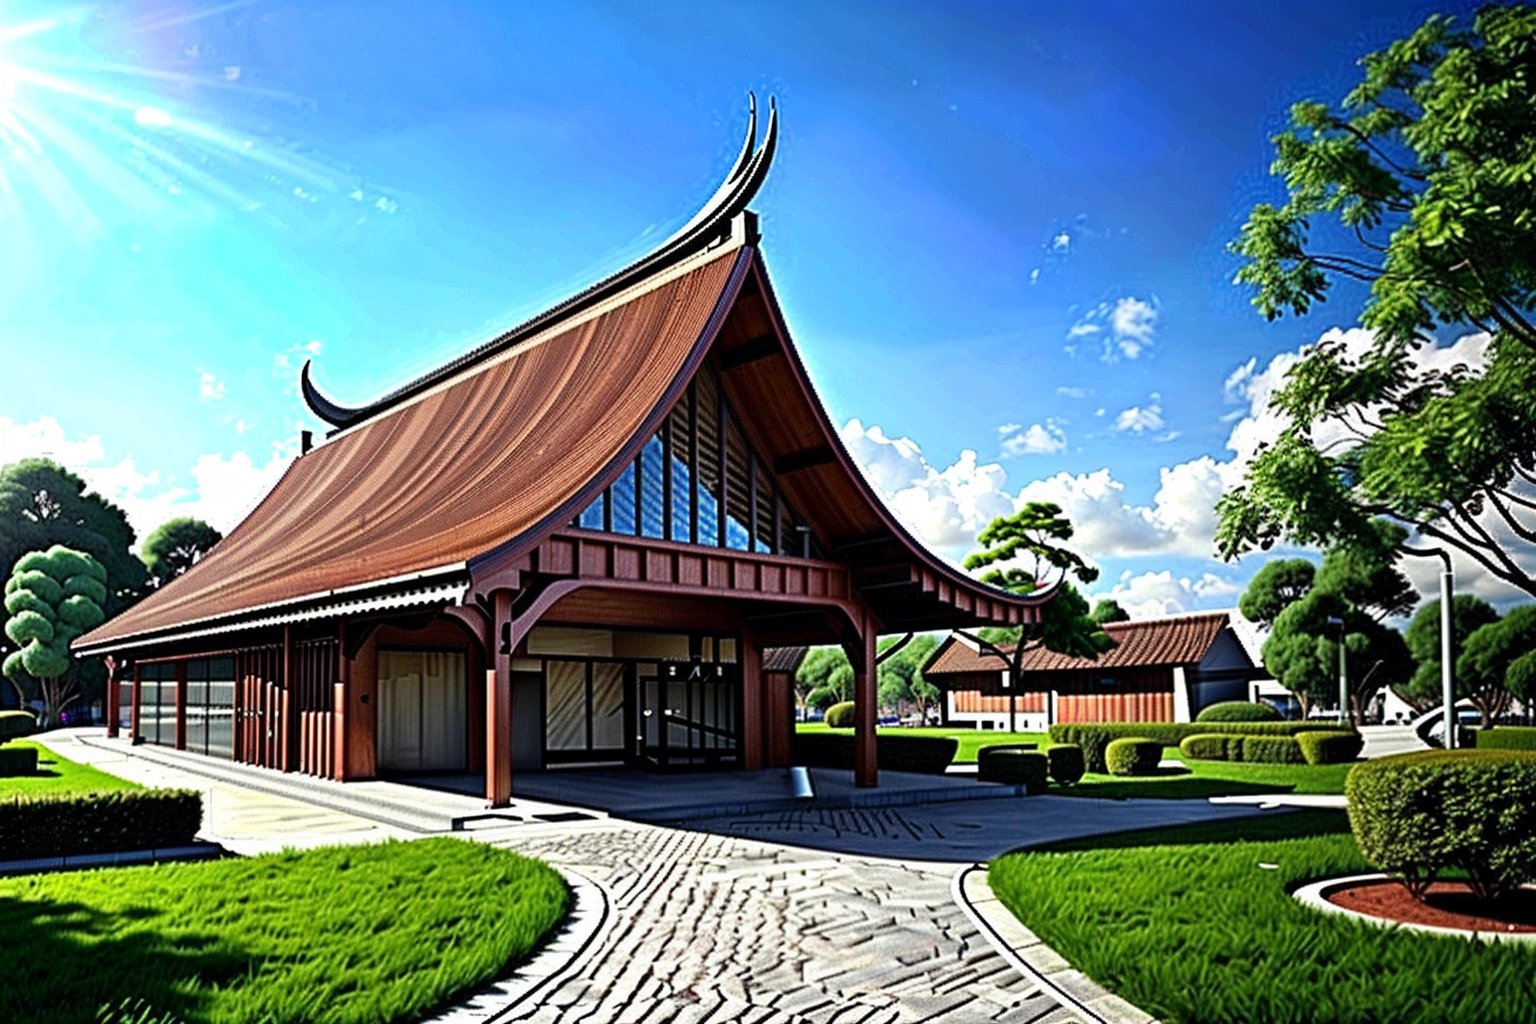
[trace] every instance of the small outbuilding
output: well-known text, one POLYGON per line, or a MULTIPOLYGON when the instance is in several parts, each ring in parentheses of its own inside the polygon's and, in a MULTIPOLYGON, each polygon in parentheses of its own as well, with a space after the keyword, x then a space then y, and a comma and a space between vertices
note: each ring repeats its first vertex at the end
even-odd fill
MULTIPOLYGON (((1023 652, 1018 680, 1013 679, 1003 659, 960 632, 949 635, 922 668, 924 678, 944 692, 942 706, 946 724, 1036 732, 1053 723, 1190 721, 1207 704, 1248 698, 1248 681, 1265 675, 1233 630, 1231 612, 1221 611, 1112 623, 1104 627, 1116 646, 1093 660, 1058 654, 1037 644, 1023 652)), ((999 650, 1012 655, 1012 645, 1000 645, 999 650)))

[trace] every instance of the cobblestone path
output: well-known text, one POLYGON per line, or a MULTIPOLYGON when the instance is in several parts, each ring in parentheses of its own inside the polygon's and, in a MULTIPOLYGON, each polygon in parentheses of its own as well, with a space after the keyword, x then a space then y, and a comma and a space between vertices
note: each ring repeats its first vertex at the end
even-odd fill
POLYGON ((934 1022, 1057 1022, 1077 1019, 1024 979, 988 945, 949 896, 954 865, 914 864, 822 854, 739 838, 614 822, 581 831, 561 830, 497 839, 498 844, 574 869, 602 884, 611 895, 613 919, 599 947, 541 1000, 505 1019, 550 1024, 734 1024, 934 1022))

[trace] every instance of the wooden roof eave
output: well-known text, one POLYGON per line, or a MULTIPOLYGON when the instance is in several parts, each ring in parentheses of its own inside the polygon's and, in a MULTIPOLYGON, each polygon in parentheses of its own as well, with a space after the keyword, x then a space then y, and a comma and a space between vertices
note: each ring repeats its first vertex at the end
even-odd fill
POLYGON ((837 466, 869 509, 916 567, 935 574, 955 588, 1018 613, 1018 617, 1007 619, 1008 626, 1038 621, 1039 608, 1055 597, 1056 587, 1027 597, 988 586, 965 574, 932 554, 895 519, 858 469, 815 392, 804 364, 790 340, 788 329, 765 268, 759 259, 753 258, 750 272, 761 293, 776 337, 800 396, 807 406, 837 466))

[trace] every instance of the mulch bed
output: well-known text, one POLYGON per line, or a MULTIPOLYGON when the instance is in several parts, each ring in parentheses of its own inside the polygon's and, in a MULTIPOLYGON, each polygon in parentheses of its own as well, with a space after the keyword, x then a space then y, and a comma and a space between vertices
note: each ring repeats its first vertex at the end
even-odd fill
POLYGON ((1478 900, 1461 884, 1446 882, 1433 883, 1423 903, 1414 899, 1400 883, 1388 880, 1359 883, 1331 891, 1325 897, 1330 903, 1355 912, 1392 921, 1471 931, 1536 933, 1536 890, 1524 888, 1491 903, 1478 900))

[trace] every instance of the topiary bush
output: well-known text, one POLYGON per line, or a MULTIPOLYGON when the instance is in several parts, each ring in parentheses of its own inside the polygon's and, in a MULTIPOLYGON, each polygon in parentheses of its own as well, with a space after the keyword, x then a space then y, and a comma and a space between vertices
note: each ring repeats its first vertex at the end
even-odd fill
POLYGON ((1536 754, 1503 750, 1435 750, 1390 756, 1357 764, 1348 775, 1345 789, 1351 826, 1363 856, 1397 878, 1420 900, 1442 871, 1456 867, 1467 872, 1469 886, 1478 898, 1494 899, 1536 879, 1536 754))
POLYGON ((1242 701, 1224 701, 1207 706, 1199 712, 1195 719, 1196 723, 1221 722, 1265 722, 1280 721, 1282 717, 1277 709, 1266 703, 1242 701))
POLYGON ((1238 735, 1205 733, 1186 737, 1179 745, 1180 752, 1186 759, 1229 761, 1241 760, 1241 748, 1244 737, 1238 735))
MULTIPOLYGON (((1107 771, 1103 753, 1111 740, 1122 737, 1138 737, 1156 740, 1167 746, 1178 746, 1187 736, 1214 732, 1210 723, 1058 723, 1048 727, 1051 740, 1061 743, 1075 743, 1082 747, 1088 771, 1102 773, 1107 771)), ((1221 724, 1220 732, 1227 734, 1289 736, 1313 730, 1339 731, 1338 723, 1281 722, 1238 722, 1221 724)))
POLYGON ((1048 764, 1047 756, 1023 745, 995 745, 977 750, 977 777, 981 781, 1025 786, 1028 793, 1032 795, 1046 791, 1048 764))
POLYGON ((202 822, 202 795, 194 790, 139 790, 64 796, 16 796, 0 803, 0 860, 131 851, 191 844, 202 822))
POLYGON ((1306 760, 1296 736, 1270 736, 1254 735, 1241 737, 1241 761, 1249 763, 1288 764, 1305 764, 1306 760))
POLYGON ((36 730, 36 719, 31 712, 23 710, 0 711, 0 745, 11 740, 29 735, 36 730))
POLYGON ((0 777, 15 777, 37 774, 38 750, 34 747, 0 747, 0 777))
POLYGON ((1357 731, 1307 731, 1294 737, 1307 764, 1336 764, 1352 762, 1358 758, 1363 748, 1364 739, 1357 731))
POLYGON ((855 726, 856 706, 852 700, 831 705, 826 711, 824 717, 825 724, 830 728, 849 728, 855 726))
POLYGON ((1059 785, 1072 785, 1079 781, 1085 773, 1085 761, 1082 748, 1074 744, 1050 744, 1045 749, 1050 777, 1059 785))
POLYGON ((1153 774, 1161 761, 1163 746, 1161 742, 1139 737, 1123 737, 1110 741, 1105 750, 1105 761, 1109 774, 1121 776, 1136 776, 1153 774))
POLYGON ((1536 727, 1499 726, 1488 729, 1479 729, 1474 731, 1474 742, 1477 749, 1536 751, 1536 727))

